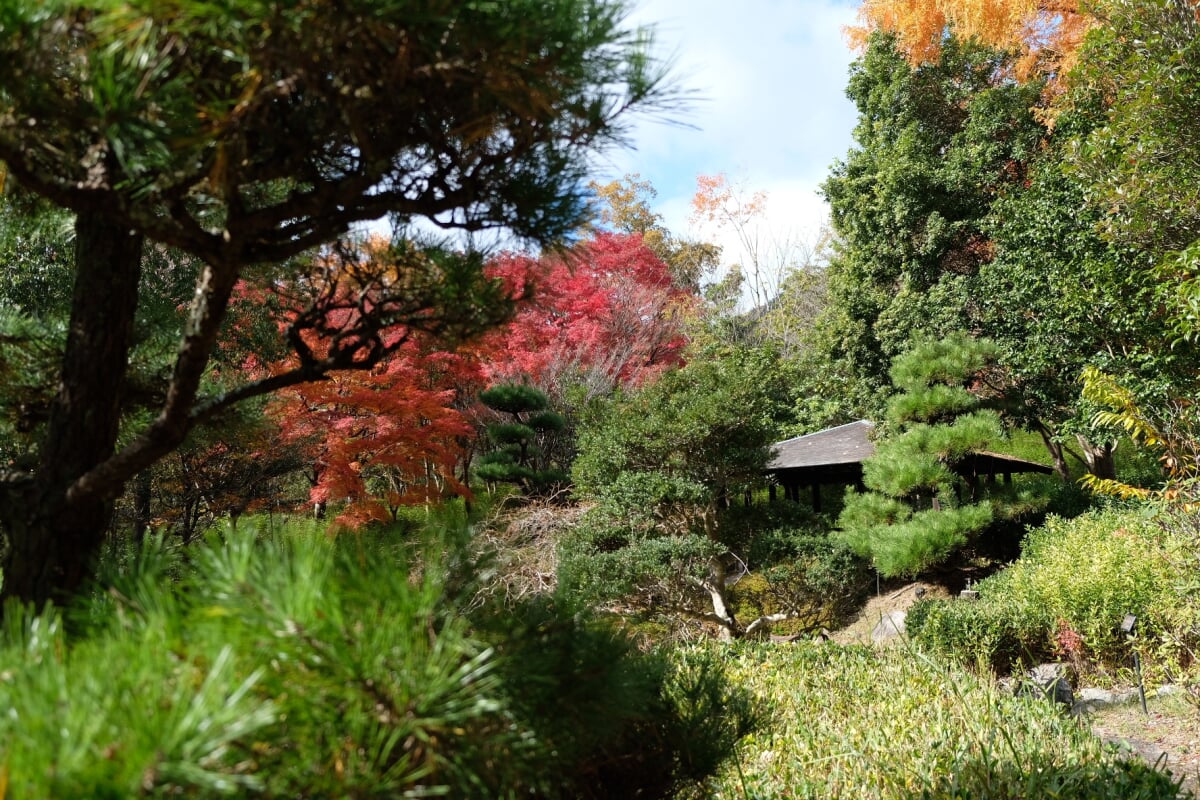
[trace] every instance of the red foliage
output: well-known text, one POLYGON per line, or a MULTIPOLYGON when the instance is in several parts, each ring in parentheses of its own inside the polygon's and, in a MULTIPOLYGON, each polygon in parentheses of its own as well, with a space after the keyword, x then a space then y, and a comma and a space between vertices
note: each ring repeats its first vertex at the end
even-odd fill
MULTIPOLYGON (((382 360, 369 369, 333 370, 323 379, 282 389, 269 409, 280 430, 281 443, 301 449, 309 465, 310 502, 346 504, 338 522, 350 527, 392 519, 399 507, 470 493, 455 475, 475 430, 456 406, 463 391, 473 394, 483 383, 479 363, 473 356, 436 350, 434 337, 407 326, 371 327, 366 323, 375 303, 410 277, 392 271, 377 255, 385 251, 386 243, 373 242, 317 261, 313 277, 288 286, 274 285, 266 293, 243 290, 257 309, 275 308, 275 326, 285 334, 295 352, 262 368, 253 357, 239 361, 243 372, 259 378, 290 373, 305 361, 335 360, 339 363, 362 363, 374 353, 383 353, 382 360)), ((264 323, 261 318, 250 323, 235 320, 235 329, 251 340, 264 323)), ((420 310, 415 308, 405 318, 420 319, 420 310)))
MULTIPOLYGON (((668 267, 647 248, 638 235, 599 234, 565 258, 503 254, 488 265, 489 276, 501 279, 519 306, 514 320, 483 337, 468 350, 439 352, 436 339, 402 328, 377 332, 379 344, 392 352, 371 370, 334 371, 327 379, 282 390, 269 411, 280 427, 282 443, 301 447, 310 465, 311 503, 346 503, 338 522, 351 526, 392 518, 399 507, 469 492, 456 475, 468 458, 478 430, 464 413, 485 384, 526 379, 554 396, 568 383, 582 378, 599 393, 618 385, 635 386, 680 363, 685 340, 681 318, 695 298, 673 285, 668 267)), ((324 358, 337 341, 336 332, 355 322, 356 308, 329 294, 323 317, 310 320, 299 337, 310 358, 324 358)), ((284 373, 297 365, 295 355, 262 368, 254 359, 228 354, 245 372, 260 376, 284 373)), ((275 308, 286 308, 287 289, 274 288, 275 308)), ((261 319, 254 324, 242 323, 246 338, 252 339, 261 319)), ((285 311, 277 319, 284 328, 296 319, 285 311)), ((255 296, 249 306, 263 308, 262 298, 255 296)))
POLYGON ((411 339, 370 372, 335 372, 329 380, 306 384, 283 392, 273 409, 286 442, 303 445, 312 466, 310 500, 315 504, 346 502, 346 509, 337 521, 354 528, 367 522, 391 520, 399 506, 424 503, 469 491, 454 475, 464 453, 463 439, 471 437, 475 431, 455 405, 458 395, 453 384, 478 383, 478 365, 473 359, 455 354, 427 351, 411 339))
POLYGON ((509 254, 496 259, 489 268, 492 275, 503 279, 514 295, 523 299, 516 317, 509 325, 485 337, 481 350, 485 355, 488 377, 494 382, 526 380, 556 396, 568 378, 581 379, 601 392, 616 386, 636 386, 679 364, 686 340, 682 330, 682 317, 693 305, 694 297, 673 285, 668 266, 644 245, 640 235, 601 233, 578 247, 570 256, 537 258, 509 254))

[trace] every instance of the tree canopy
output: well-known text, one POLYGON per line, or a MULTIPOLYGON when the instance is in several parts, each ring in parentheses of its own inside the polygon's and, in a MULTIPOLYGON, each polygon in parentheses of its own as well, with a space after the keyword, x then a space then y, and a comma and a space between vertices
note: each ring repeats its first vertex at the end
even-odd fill
POLYGON ((625 4, 612 0, 447 3, 432 0, 281 5, 247 0, 221 4, 143 0, 139 2, 12 2, 0 14, 0 160, 23 187, 75 213, 75 289, 60 383, 35 470, 12 474, 0 511, 10 543, 4 563, 4 594, 40 601, 80 583, 107 517, 106 507, 131 477, 177 447, 197 421, 233 403, 340 368, 367 368, 405 339, 386 332, 414 324, 409 284, 446 287, 426 297, 416 315, 427 329, 465 335, 487 326, 495 294, 476 261, 401 243, 392 254, 398 262, 375 275, 329 270, 310 295, 314 305, 294 311, 284 336, 298 358, 293 370, 204 399, 199 391, 238 280, 257 276, 270 282, 273 265, 336 240, 354 223, 391 214, 401 223, 420 217, 444 228, 471 231, 503 228, 522 238, 548 243, 577 229, 588 211, 582 188, 590 153, 622 138, 626 111, 666 107, 669 96, 660 66, 649 56, 647 32, 624 27, 625 4), (177 249, 201 261, 164 401, 154 419, 116 451, 122 393, 145 239, 177 249), (332 346, 314 350, 304 338, 313 329, 330 333, 332 346))

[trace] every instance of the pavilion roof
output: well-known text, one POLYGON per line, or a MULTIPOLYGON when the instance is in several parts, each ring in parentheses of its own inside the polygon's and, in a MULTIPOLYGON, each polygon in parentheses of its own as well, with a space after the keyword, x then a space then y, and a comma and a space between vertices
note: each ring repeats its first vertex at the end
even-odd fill
POLYGON ((767 467, 768 471, 817 467, 839 464, 859 464, 874 453, 875 447, 870 437, 875 427, 874 423, 866 420, 854 422, 782 441, 773 445, 773 456, 767 467))
MULTIPOLYGON (((779 442, 774 445, 772 458, 767 467, 768 472, 788 472, 795 476, 803 475, 815 477, 823 473, 828 480, 818 482, 838 482, 853 474, 862 475, 854 469, 875 452, 875 445, 871 437, 876 425, 866 419, 854 422, 779 442)), ((956 470, 965 475, 973 474, 978 475, 1013 473, 1053 473, 1051 468, 1039 463, 1003 454, 986 451, 976 451, 965 457, 956 470)))

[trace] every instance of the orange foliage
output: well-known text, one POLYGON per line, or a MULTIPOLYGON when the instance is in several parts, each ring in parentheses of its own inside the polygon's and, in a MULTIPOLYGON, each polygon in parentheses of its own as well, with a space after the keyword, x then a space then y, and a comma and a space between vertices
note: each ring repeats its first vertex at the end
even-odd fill
POLYGON ((235 320, 234 329, 249 339, 256 325, 271 324, 284 334, 294 353, 266 365, 251 356, 238 362, 243 372, 256 378, 293 374, 307 362, 329 363, 336 367, 314 380, 285 388, 276 393, 268 412, 278 426, 280 442, 300 450, 311 483, 310 502, 315 505, 338 504, 343 510, 336 522, 349 527, 393 519, 401 506, 433 503, 450 496, 469 496, 469 489, 455 476, 466 455, 464 444, 475 432, 459 407, 463 388, 483 384, 476 357, 443 349, 437 308, 425 306, 426 285, 442 279, 437 267, 415 251, 404 251, 405 261, 399 264, 388 241, 376 239, 353 246, 341 247, 314 260, 311 274, 289 283, 275 283, 268 289, 240 288, 240 294, 259 300, 249 308, 275 307, 266 319, 235 320))
POLYGON ((346 504, 338 522, 353 528, 372 521, 390 521, 400 506, 429 503, 449 496, 470 494, 454 473, 464 456, 463 440, 473 435, 473 428, 455 405, 457 394, 454 383, 469 383, 478 368, 473 360, 449 353, 426 350, 412 339, 370 371, 333 372, 327 380, 304 384, 281 393, 273 408, 284 442, 301 446, 309 459, 312 480, 311 503, 342 502, 346 504))
POLYGON ((702 174, 697 176, 697 190, 691 201, 692 211, 690 220, 693 224, 706 223, 737 228, 745 226, 765 212, 767 198, 765 192, 757 191, 747 197, 740 187, 731 184, 726 175, 722 173, 714 175, 706 175, 702 174))
POLYGON ((859 12, 860 24, 846 29, 852 46, 863 48, 871 31, 882 30, 895 34, 899 48, 914 65, 938 60, 943 35, 951 28, 958 37, 975 39, 991 47, 1020 53, 1014 68, 1014 77, 1023 80, 1040 76, 1053 79, 1066 73, 1074 63, 1079 44, 1095 20, 1082 10, 1078 0, 904 0, 864 0, 859 12))

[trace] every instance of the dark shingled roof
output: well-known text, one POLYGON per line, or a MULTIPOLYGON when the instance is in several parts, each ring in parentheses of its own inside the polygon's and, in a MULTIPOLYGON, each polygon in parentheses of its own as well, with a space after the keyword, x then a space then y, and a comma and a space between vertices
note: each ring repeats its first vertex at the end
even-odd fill
POLYGON ((773 456, 767 467, 768 471, 826 466, 836 464, 857 464, 874 454, 875 446, 869 437, 875 426, 872 422, 864 420, 854 422, 776 443, 773 447, 773 456))
MULTIPOLYGON (((773 456, 767 467, 767 472, 786 473, 797 479, 830 483, 858 479, 861 475, 861 463, 875 453, 875 446, 870 437, 875 425, 866 419, 779 442, 773 446, 773 456)), ((985 451, 979 451, 966 455, 957 469, 964 477, 1014 473, 1035 473, 1052 474, 1052 469, 1044 465, 1011 456, 985 451)))

